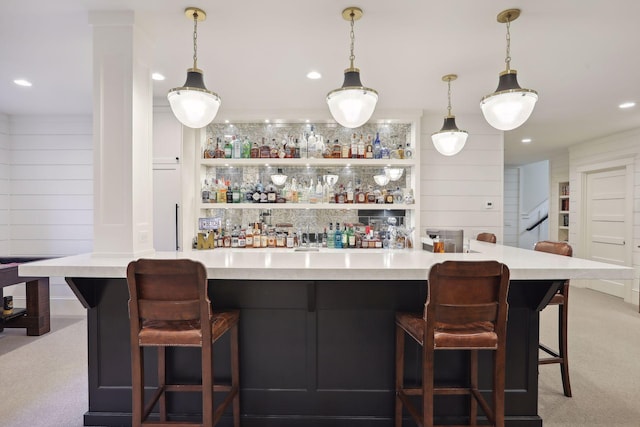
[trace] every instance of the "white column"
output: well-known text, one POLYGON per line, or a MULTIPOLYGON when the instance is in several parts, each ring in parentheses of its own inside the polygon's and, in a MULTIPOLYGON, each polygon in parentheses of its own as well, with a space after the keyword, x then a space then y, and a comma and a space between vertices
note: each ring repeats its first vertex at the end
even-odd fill
POLYGON ((153 252, 152 154, 152 113, 151 42, 136 24, 135 15, 132 11, 98 11, 89 13, 89 22, 93 27, 93 125, 94 161, 94 253, 109 256, 139 256, 153 252))

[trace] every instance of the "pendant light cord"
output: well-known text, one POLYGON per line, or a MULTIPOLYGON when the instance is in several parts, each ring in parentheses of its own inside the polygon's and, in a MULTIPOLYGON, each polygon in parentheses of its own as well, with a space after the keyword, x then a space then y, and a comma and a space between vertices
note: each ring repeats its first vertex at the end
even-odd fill
POLYGON ((194 54, 193 55, 193 68, 197 70, 197 29, 198 15, 197 11, 194 11, 193 14, 194 22, 193 43, 194 54))
POLYGON ((451 79, 450 79, 447 81, 448 85, 448 117, 452 117, 451 110, 452 109, 451 104, 451 79))
POLYGON ((506 56, 505 60, 506 66, 506 70, 509 71, 510 69, 510 63, 511 59, 510 54, 510 43, 511 39, 510 34, 510 21, 509 18, 506 22, 507 33, 506 34, 506 56))
POLYGON ((354 51, 354 42, 355 38, 354 27, 354 20, 355 14, 352 9, 350 13, 351 21, 350 37, 351 41, 350 46, 350 68, 353 69, 354 67, 354 62, 355 58, 354 51))

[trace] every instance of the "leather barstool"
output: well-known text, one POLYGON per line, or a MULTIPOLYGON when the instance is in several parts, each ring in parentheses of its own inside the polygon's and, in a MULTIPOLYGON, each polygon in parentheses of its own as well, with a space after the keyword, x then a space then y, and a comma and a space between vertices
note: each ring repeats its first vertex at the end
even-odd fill
POLYGON ((434 395, 470 395, 469 424, 475 426, 477 422, 478 403, 492 426, 504 427, 504 401, 507 315, 508 307, 507 298, 509 279, 509 270, 507 266, 496 261, 447 261, 431 267, 428 279, 428 294, 423 313, 396 313, 396 396, 395 427, 401 427, 404 406, 419 426, 434 427, 434 395), (434 353, 440 350, 469 350, 469 385, 465 387, 435 387, 434 382, 434 353), (404 360, 405 332, 422 347, 422 387, 404 387, 404 360), (478 353, 481 349, 493 351, 493 382, 492 405, 488 404, 478 389, 478 353), (422 396, 422 411, 417 410, 409 396, 422 396))
POLYGON ((168 424, 175 426, 214 426, 221 417, 227 406, 232 402, 234 427, 240 427, 239 405, 238 310, 213 311, 208 296, 208 284, 206 270, 201 263, 185 259, 171 260, 159 260, 141 259, 128 264, 127 279, 130 296, 129 307, 131 346, 132 393, 132 426, 151 425, 156 426, 168 424), (166 384, 165 348, 176 347, 201 347, 202 384, 166 384), (202 423, 184 423, 167 420, 166 392, 202 392, 202 423), (231 384, 215 384, 213 376, 213 343, 226 333, 230 333, 231 375, 231 384), (156 347, 158 360, 158 386, 149 402, 145 406, 144 361, 144 347, 156 347), (155 403, 159 402, 159 422, 147 419, 155 403), (226 396, 214 410, 214 392, 226 392, 226 396))
POLYGON ((497 241, 496 235, 492 233, 488 233, 484 232, 483 233, 479 233, 476 238, 476 240, 495 244, 497 241))
MULTIPOLYGON (((567 351, 568 325, 568 308, 569 286, 569 280, 566 280, 547 305, 558 305, 558 352, 539 342, 539 349, 546 353, 551 357, 543 357, 539 358, 539 364, 560 364, 564 395, 568 397, 572 397, 569 375, 569 371, 567 351)), ((572 248, 567 242, 541 241, 535 244, 534 250, 566 256, 572 256, 572 248)))

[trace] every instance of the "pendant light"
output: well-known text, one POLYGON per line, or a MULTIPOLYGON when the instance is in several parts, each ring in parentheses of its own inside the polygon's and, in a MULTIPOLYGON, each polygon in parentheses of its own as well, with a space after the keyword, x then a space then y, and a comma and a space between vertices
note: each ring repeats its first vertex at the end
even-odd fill
POLYGON ((451 81, 456 80, 458 75, 454 74, 449 74, 442 77, 443 81, 447 82, 448 86, 448 113, 444 120, 444 122, 441 130, 432 134, 431 138, 436 149, 441 154, 447 156, 452 156, 458 154, 463 148, 469 135, 466 131, 458 129, 455 122, 455 116, 451 114, 451 81))
POLYGON ((538 97, 537 92, 533 90, 521 88, 517 81, 517 71, 510 68, 510 23, 520 16, 520 9, 509 9, 498 14, 497 21, 501 23, 506 23, 507 32, 506 39, 507 43, 506 52, 506 70, 500 73, 499 84, 495 92, 482 98, 480 105, 485 118, 490 125, 497 129, 505 131, 514 129, 520 126, 528 119, 532 112, 538 97))
POLYGON ((344 19, 350 21, 351 28, 350 35, 351 40, 350 51, 350 67, 344 71, 344 81, 341 88, 329 92, 326 99, 331 113, 334 119, 341 125, 348 128, 356 128, 361 126, 367 122, 373 114, 378 98, 378 94, 375 90, 363 86, 360 79, 360 70, 354 67, 354 22, 362 17, 363 13, 361 9, 356 7, 350 7, 342 11, 342 15, 344 19))
POLYGON ((185 10, 186 17, 194 20, 193 43, 193 67, 187 70, 187 79, 183 86, 174 88, 169 91, 167 96, 172 110, 177 119, 184 125, 191 128, 201 128, 212 122, 216 115, 221 103, 220 97, 215 93, 207 89, 204 83, 203 74, 202 70, 197 68, 197 22, 206 20, 206 14, 203 10, 194 7, 190 7, 185 10))

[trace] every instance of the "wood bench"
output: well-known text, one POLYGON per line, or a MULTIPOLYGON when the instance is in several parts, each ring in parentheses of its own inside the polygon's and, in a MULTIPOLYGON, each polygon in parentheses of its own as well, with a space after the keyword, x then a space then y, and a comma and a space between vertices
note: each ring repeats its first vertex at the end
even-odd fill
POLYGON ((4 316, 0 310, 0 333, 6 328, 26 328, 27 335, 32 336, 37 336, 42 335, 50 331, 50 311, 49 288, 49 277, 22 277, 18 275, 18 265, 23 262, 34 261, 34 258, 0 258, 0 301, 3 301, 3 288, 8 286, 25 283, 26 287, 26 308, 14 308, 13 314, 4 316))

